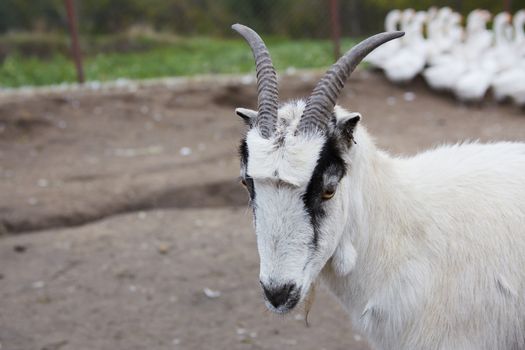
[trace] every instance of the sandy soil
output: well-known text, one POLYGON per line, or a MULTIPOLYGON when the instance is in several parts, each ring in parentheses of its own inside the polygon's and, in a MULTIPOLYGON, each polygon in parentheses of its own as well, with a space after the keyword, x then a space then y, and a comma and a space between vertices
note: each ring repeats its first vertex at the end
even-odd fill
MULTIPOLYGON (((0 100, 0 350, 103 349, 367 349, 365 341, 352 331, 346 316, 326 292, 321 292, 310 316, 311 327, 306 328, 300 309, 286 317, 278 317, 264 310, 258 283, 258 259, 245 194, 237 183, 238 167, 236 148, 244 126, 233 113, 234 106, 254 107, 256 101, 254 84, 231 84, 226 86, 204 83, 185 88, 147 87, 133 92, 89 93, 76 92, 0 100)), ((525 140, 525 114, 512 106, 498 106, 489 101, 477 106, 462 106, 449 97, 435 95, 420 82, 404 87, 390 86, 380 75, 358 72, 339 101, 345 107, 362 113, 366 124, 381 146, 394 153, 413 153, 441 143, 470 139, 493 140, 525 140)), ((301 97, 308 93, 315 82, 315 75, 297 75, 283 80, 281 90, 283 98, 301 97)))

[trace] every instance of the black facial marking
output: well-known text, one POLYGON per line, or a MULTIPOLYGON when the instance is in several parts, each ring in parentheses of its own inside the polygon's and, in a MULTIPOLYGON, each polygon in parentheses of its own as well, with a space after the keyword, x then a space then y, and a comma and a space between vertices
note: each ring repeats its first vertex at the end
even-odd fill
POLYGON ((249 152, 248 154, 248 149, 247 145, 246 138, 241 139, 241 143, 239 149, 239 153, 241 165, 241 169, 242 168, 246 169, 248 160, 249 152))
POLYGON ((255 197, 255 193, 253 179, 247 175, 248 157, 249 156, 247 143, 245 137, 241 142, 239 149, 239 153, 242 172, 243 176, 242 180, 246 183, 246 187, 249 193, 250 197, 250 204, 253 204, 255 197))
POLYGON ((346 165, 341 155, 341 151, 338 146, 336 137, 333 136, 328 138, 323 147, 306 191, 303 197, 303 201, 310 218, 314 233, 311 244, 313 250, 317 249, 319 237, 319 231, 320 223, 325 214, 324 202, 322 198, 322 194, 326 189, 323 178, 325 174, 331 177, 335 177, 339 180, 346 174, 346 165))

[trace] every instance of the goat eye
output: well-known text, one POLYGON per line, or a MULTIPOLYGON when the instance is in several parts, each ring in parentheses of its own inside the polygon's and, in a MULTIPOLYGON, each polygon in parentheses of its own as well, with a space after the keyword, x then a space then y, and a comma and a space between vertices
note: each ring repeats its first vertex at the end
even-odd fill
POLYGON ((247 183, 245 179, 241 179, 240 182, 244 187, 247 187, 247 183))
POLYGON ((322 197, 323 200, 328 200, 332 198, 335 194, 335 189, 328 189, 323 192, 322 197))

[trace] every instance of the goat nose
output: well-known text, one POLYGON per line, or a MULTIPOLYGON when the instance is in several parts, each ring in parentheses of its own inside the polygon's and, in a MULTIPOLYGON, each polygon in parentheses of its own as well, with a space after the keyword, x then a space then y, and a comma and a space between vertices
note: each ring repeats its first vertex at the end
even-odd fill
POLYGON ((296 286, 292 283, 288 283, 283 285, 277 286, 266 286, 261 283, 264 293, 268 301, 276 308, 280 306, 285 305, 288 300, 289 300, 291 293, 295 290, 296 286))

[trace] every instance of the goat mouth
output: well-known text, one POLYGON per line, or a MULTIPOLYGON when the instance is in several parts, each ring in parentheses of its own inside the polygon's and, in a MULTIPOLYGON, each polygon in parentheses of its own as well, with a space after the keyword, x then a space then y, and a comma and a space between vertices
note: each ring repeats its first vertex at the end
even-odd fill
POLYGON ((283 315, 288 313, 295 308, 299 300, 300 299, 294 299, 289 302, 283 305, 277 306, 279 307, 275 307, 272 305, 268 301, 264 301, 268 309, 273 312, 279 314, 283 314, 283 315))

